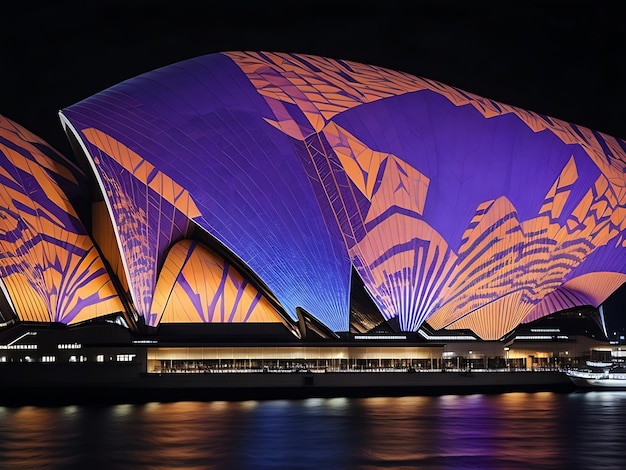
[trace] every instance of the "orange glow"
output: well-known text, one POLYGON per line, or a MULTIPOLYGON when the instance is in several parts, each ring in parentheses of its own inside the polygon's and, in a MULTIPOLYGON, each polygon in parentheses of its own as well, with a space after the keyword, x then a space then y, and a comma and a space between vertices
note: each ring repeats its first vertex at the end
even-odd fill
POLYGON ((284 322, 280 315, 263 296, 234 269, 220 257, 201 244, 186 240, 182 240, 174 245, 169 252, 158 280, 152 306, 152 313, 160 318, 161 322, 171 323, 184 322, 284 322))

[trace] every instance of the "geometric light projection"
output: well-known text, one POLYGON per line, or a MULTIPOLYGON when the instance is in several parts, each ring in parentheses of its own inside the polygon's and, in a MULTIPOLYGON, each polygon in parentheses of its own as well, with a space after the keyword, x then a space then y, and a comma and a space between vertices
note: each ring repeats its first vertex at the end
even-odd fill
POLYGON ((78 218, 64 189, 74 192, 79 190, 78 178, 85 178, 76 167, 40 139, 5 117, 0 116, 0 277, 15 313, 21 321, 76 323, 124 310, 120 300, 95 246, 78 218))
MULTIPOLYGON (((612 256, 619 256, 618 273, 607 273, 599 277, 612 277, 612 290, 595 297, 570 295, 554 305, 557 310, 591 302, 595 307, 626 280, 624 244, 626 189, 624 174, 624 148, 618 140, 598 134, 583 134, 576 126, 554 121, 465 94, 454 89, 379 68, 313 57, 282 54, 230 53, 272 108, 271 123, 285 132, 304 141, 313 171, 342 231, 352 261, 386 318, 398 316, 403 330, 415 330, 425 319, 436 328, 470 328, 484 339, 498 339, 527 318, 554 312, 548 303, 536 308, 543 298, 560 290, 599 247, 613 245, 612 256), (467 227, 460 237, 451 238, 451 225, 463 226, 467 227), (455 107, 468 104, 475 106, 454 118, 455 107), (537 174, 558 167, 545 180, 533 181, 537 174), (403 105, 391 95, 412 92, 403 105), (456 132, 449 127, 465 124, 467 132, 456 132), (540 182, 546 192, 543 202, 537 198, 541 190, 540 182), (551 135, 538 137, 537 131, 554 131, 551 135), (523 140, 542 140, 541 146, 523 140), (562 144, 577 143, 579 148, 566 147, 562 144), (493 197, 480 200, 480 192, 493 197), (521 145, 526 153, 514 150, 521 145)), ((605 253, 590 264, 601 264, 605 253)))
MULTIPOLYGON (((184 303, 197 302, 186 314, 202 321, 215 321, 213 290, 187 289, 185 269, 215 273, 232 273, 224 262, 195 250, 165 253, 189 234, 190 223, 209 233, 254 273, 294 320, 298 306, 335 331, 348 331, 350 276, 354 270, 385 319, 396 319, 403 331, 415 331, 426 321, 432 328, 471 329, 483 339, 498 339, 520 324, 566 308, 584 305, 598 306, 626 280, 626 144, 620 140, 585 128, 482 98, 433 81, 374 66, 307 55, 258 52, 232 52, 199 57, 135 77, 61 111, 62 122, 81 143, 105 194, 137 310, 150 326, 180 318, 161 296, 170 291, 184 303), (187 265, 170 265, 169 256, 187 259, 187 265)), ((233 313, 225 305, 219 321, 233 321, 245 313, 233 313)))
POLYGON ((99 169, 98 175, 116 234, 130 292, 136 309, 148 326, 156 326, 156 318, 149 313, 158 272, 166 251, 173 242, 186 235, 190 218, 199 214, 188 192, 166 175, 159 171, 122 143, 102 132, 92 128, 83 130, 81 135, 86 143, 90 145, 91 164, 99 169))
POLYGON ((124 266, 113 227, 108 212, 108 210, 104 201, 96 201, 91 204, 92 234, 95 243, 98 247, 104 259, 108 261, 112 273, 120 282, 120 287, 122 291, 126 293, 128 298, 129 288, 124 270, 124 266))
POLYGON ((182 240, 174 245, 169 252, 158 280, 152 307, 152 315, 159 317, 158 323, 195 323, 199 322, 208 323, 280 322, 286 322, 268 300, 239 273, 223 259, 198 242, 190 240, 182 240))
POLYGON ((252 271, 293 320, 297 320, 298 307, 319 318, 334 331, 348 331, 351 264, 337 228, 329 227, 301 161, 294 157, 294 140, 269 125, 263 118, 264 101, 250 86, 248 80, 227 56, 216 54, 205 59, 193 60, 181 69, 167 67, 122 83, 62 110, 61 117, 67 131, 75 137, 92 164, 108 203, 137 310, 149 326, 157 326, 158 318, 149 311, 167 247, 189 235, 188 227, 205 231, 252 271), (155 180, 175 189, 165 192, 156 187, 155 180))

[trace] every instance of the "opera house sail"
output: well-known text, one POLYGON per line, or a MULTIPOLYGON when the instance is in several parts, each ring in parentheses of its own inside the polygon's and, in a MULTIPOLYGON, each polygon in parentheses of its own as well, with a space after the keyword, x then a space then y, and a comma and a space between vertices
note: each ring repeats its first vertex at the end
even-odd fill
POLYGON ((73 164, 37 137, 9 119, 0 116, 0 283, 4 297, 0 317, 5 322, 17 319, 26 322, 53 322, 72 324, 123 311, 123 306, 97 249, 79 218, 76 208, 80 205, 79 200, 88 189, 85 175, 73 164))
POLYGON ((300 338, 305 323, 333 334, 353 331, 351 309, 358 284, 376 310, 370 325, 386 322, 400 332, 415 332, 426 325, 433 330, 469 330, 483 340, 497 340, 521 325, 576 306, 599 306, 626 281, 626 144, 622 140, 566 122, 483 98, 437 82, 371 65, 300 54, 260 52, 226 52, 190 59, 134 77, 59 111, 60 121, 77 155, 75 164, 17 125, 3 117, 0 138, 1 198, 0 267, 4 319, 73 323, 117 313, 144 333, 156 332, 161 324, 204 323, 278 323, 300 338))

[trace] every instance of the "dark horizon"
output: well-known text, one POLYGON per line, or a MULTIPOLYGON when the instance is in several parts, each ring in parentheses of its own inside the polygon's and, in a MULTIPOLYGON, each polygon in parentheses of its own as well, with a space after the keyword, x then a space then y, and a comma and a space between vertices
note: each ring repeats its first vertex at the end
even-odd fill
MULTIPOLYGON (((316 2, 315 8, 302 12, 300 6, 281 1, 269 5, 248 2, 198 6, 192 2, 134 0, 129 2, 100 0, 87 4, 71 1, 40 5, 30 1, 11 4, 0 19, 3 71, 0 92, 1 113, 41 137, 65 155, 71 156, 71 150, 57 118, 58 111, 121 81, 174 62, 214 52, 234 50, 258 50, 305 53, 377 65, 432 79, 491 99, 567 121, 620 138, 626 138, 626 129, 620 114, 625 106, 623 44, 618 2, 603 2, 592 5, 586 2, 520 2, 513 5, 490 1, 470 5, 459 1, 425 2, 417 10, 399 1, 386 2, 382 11, 379 3, 348 1, 338 6, 329 1, 316 2)), ((625 285, 604 303, 609 332, 626 330, 626 321, 620 318, 626 302, 625 285)))

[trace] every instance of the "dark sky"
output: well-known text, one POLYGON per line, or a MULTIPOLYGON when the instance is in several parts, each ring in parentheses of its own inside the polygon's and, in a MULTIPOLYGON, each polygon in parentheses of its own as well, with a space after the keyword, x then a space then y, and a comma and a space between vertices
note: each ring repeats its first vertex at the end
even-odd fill
POLYGON ((626 121, 620 116, 626 101, 624 17, 618 11, 619 2, 591 1, 448 1, 347 0, 230 2, 216 7, 214 1, 106 0, 39 2, 23 0, 4 6, 0 16, 1 60, 0 113, 20 123, 54 145, 63 147, 67 145, 57 120, 57 111, 120 81, 164 65, 208 53, 231 50, 264 50, 315 54, 383 66, 439 81, 493 99, 585 126, 626 139, 626 121))
MULTIPOLYGON (((58 110, 128 78, 174 62, 209 53, 233 50, 260 50, 314 54, 382 66, 433 79, 482 96, 585 126, 626 139, 626 121, 621 114, 626 107, 626 36, 619 1, 449 1, 348 0, 228 2, 216 6, 214 2, 147 0, 105 1, 99 0, 40 2, 25 0, 4 4, 0 19, 0 113, 31 130, 68 156, 71 151, 56 117, 58 110)), ((625 295, 608 304, 612 313, 626 309, 625 295)))

